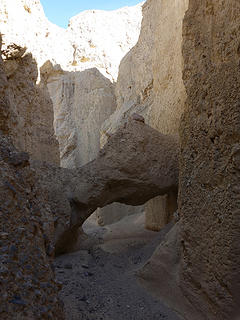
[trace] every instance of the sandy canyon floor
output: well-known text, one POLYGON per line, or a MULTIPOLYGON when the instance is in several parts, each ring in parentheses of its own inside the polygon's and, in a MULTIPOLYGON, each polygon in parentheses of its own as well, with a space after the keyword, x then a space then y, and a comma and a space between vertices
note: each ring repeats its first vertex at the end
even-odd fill
POLYGON ((140 285, 135 272, 146 262, 167 231, 157 233, 145 230, 143 215, 134 215, 125 218, 119 222, 105 227, 100 227, 95 224, 94 218, 90 218, 84 226, 84 231, 89 235, 89 239, 85 242, 80 250, 76 252, 58 257, 55 262, 56 272, 56 277, 63 285, 61 293, 61 298, 64 303, 67 320, 163 320, 180 320, 180 317, 148 292, 140 285))

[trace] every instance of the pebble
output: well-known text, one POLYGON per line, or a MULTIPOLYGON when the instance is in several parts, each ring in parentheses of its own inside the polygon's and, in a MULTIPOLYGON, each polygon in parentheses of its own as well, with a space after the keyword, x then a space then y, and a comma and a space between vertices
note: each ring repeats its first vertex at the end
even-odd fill
POLYGON ((4 232, 2 232, 1 231, 0 236, 2 239, 7 239, 8 237, 8 233, 4 232))
POLYGON ((27 303, 19 297, 17 296, 15 296, 14 299, 13 299, 8 302, 18 305, 22 305, 23 306, 27 305, 27 303))
POLYGON ((85 272, 84 274, 87 278, 89 276, 90 277, 94 275, 93 273, 89 272, 85 272))
POLYGON ((83 297, 78 299, 79 301, 86 302, 87 300, 86 296, 84 295, 83 297))

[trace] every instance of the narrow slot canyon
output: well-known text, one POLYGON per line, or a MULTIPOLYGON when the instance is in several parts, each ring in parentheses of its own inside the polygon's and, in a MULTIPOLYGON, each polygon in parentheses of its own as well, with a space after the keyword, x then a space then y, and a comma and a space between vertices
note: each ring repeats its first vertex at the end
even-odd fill
MULTIPOLYGON (((0 0, 0 298, 0 320, 33 320, 37 319, 76 320, 240 320, 240 279, 239 274, 240 252, 239 162, 240 138, 240 80, 239 53, 240 0, 221 1, 167 0, 125 1, 102 6, 107 10, 97 9, 82 10, 79 0, 77 14, 69 19, 66 28, 58 25, 49 20, 49 9, 56 4, 40 0, 0 0)), ((67 14, 74 2, 70 0, 66 9, 65 1, 57 3, 56 18, 62 9, 67 14)))

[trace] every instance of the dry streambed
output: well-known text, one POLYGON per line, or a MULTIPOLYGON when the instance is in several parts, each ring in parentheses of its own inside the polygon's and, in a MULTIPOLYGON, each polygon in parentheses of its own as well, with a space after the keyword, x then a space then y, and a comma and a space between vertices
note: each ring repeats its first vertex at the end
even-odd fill
POLYGON ((124 220, 107 228, 96 227, 93 225, 88 226, 87 230, 93 240, 86 248, 74 253, 58 257, 55 262, 56 272, 57 279, 62 282, 63 286, 61 293, 61 298, 64 302, 67 320, 87 319, 96 320, 145 320, 149 319, 154 320, 176 320, 180 319, 176 314, 147 292, 144 288, 140 286, 135 276, 135 272, 151 255, 154 249, 161 239, 163 234, 144 230, 141 219, 136 215, 124 220))

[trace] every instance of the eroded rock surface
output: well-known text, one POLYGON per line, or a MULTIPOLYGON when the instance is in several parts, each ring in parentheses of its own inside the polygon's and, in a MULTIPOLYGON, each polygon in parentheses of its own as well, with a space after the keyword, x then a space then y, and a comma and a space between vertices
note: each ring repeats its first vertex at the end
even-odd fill
POLYGON ((60 286, 55 280, 54 273, 50 266, 53 261, 54 249, 53 244, 54 224, 48 204, 42 200, 42 191, 37 184, 34 173, 30 168, 27 154, 18 152, 11 145, 11 141, 0 134, 0 198, 1 202, 0 215, 0 250, 1 254, 0 265, 0 301, 0 319, 41 319, 48 317, 63 319, 63 312, 58 300, 58 293, 60 286))
POLYGON ((42 83, 36 84, 38 73, 37 64, 30 53, 26 53, 26 49, 14 44, 7 47, 3 52, 3 70, 5 74, 5 89, 7 93, 9 115, 8 120, 9 134, 15 147, 22 151, 28 152, 32 158, 50 162, 59 165, 60 161, 59 152, 59 145, 54 134, 53 121, 53 106, 47 88, 42 83))
POLYGON ((0 24, 4 42, 7 46, 12 43, 28 48, 40 67, 48 60, 54 64, 60 64, 63 69, 67 71, 81 71, 96 67, 107 77, 112 80, 117 80, 119 62, 123 57, 137 42, 140 30, 142 17, 142 12, 141 3, 136 6, 123 8, 118 10, 111 11, 95 10, 89 10, 81 13, 71 18, 67 29, 60 28, 52 23, 46 18, 41 4, 39 0, 34 1, 30 0, 0 0, 0 24))
POLYGON ((176 137, 163 135, 142 122, 131 119, 126 124, 117 131, 114 135, 110 137, 106 145, 101 149, 97 158, 91 162, 80 168, 73 170, 58 168, 45 164, 39 165, 33 165, 39 173, 38 174, 41 184, 49 195, 50 205, 53 211, 59 219, 59 233, 55 242, 60 241, 59 250, 72 250, 71 246, 75 245, 79 234, 79 228, 88 217, 99 207, 103 207, 113 202, 118 202, 136 206, 144 203, 155 196, 167 193, 177 193, 178 185, 178 141, 176 137), (62 217, 58 207, 62 208, 62 217), (61 242, 62 237, 66 239, 61 242), (43 176, 41 172, 45 172, 43 176))
POLYGON ((0 312, 0 318, 9 320, 14 319, 41 319, 49 317, 52 318, 63 319, 63 311, 58 299, 59 284, 55 280, 54 274, 51 265, 53 261, 54 249, 53 245, 54 223, 50 209, 47 203, 42 197, 43 190, 39 186, 34 173, 30 167, 28 154, 24 152, 19 152, 13 147, 12 142, 6 135, 10 136, 11 128, 9 118, 11 108, 8 93, 8 84, 6 75, 5 75, 2 61, 0 56, 0 89, 1 93, 0 108, 0 201, 0 312))
POLYGON ((240 2, 235 0, 229 2, 213 0, 209 1, 191 1, 184 21, 183 36, 184 40, 183 53, 185 66, 183 77, 187 92, 187 101, 181 127, 180 185, 179 206, 179 211, 181 219, 181 247, 182 253, 180 275, 180 283, 184 294, 201 315, 201 319, 239 319, 240 314, 239 305, 240 280, 239 275, 240 250, 239 243, 240 236, 239 177, 239 143, 240 111, 239 107, 240 93, 240 70, 239 66, 240 54, 239 48, 240 2))
POLYGON ((90 69, 80 72, 70 72, 56 71, 53 66, 48 68, 47 64, 41 68, 42 72, 45 70, 44 77, 53 103, 54 117, 54 125, 57 138, 59 142, 61 167, 74 169, 81 166, 94 159, 97 155, 100 149, 100 129, 103 123, 116 109, 116 100, 114 92, 114 84, 100 73, 97 68, 90 69))
POLYGON ((115 200, 117 202, 135 205, 139 205, 144 203, 155 195, 162 194, 177 190, 178 182, 178 141, 176 137, 163 135, 156 130, 141 122, 129 118, 129 121, 112 136, 109 139, 104 148, 100 150, 99 155, 95 160, 77 170, 77 174, 88 177, 86 184, 81 180, 79 185, 76 184, 74 193, 79 194, 78 201, 83 204, 94 206, 95 201, 100 202, 97 206, 103 206, 115 200), (85 190, 81 193, 77 190, 85 190), (93 195, 88 191, 92 190, 93 195))
MULTIPOLYGON (((183 112, 186 95, 182 79, 182 23, 185 12, 188 7, 188 0, 179 0, 170 2, 166 0, 152 0, 146 2, 143 6, 143 20, 139 39, 136 45, 131 50, 122 60, 119 69, 119 74, 116 86, 117 108, 113 115, 105 122, 101 130, 101 144, 104 144, 108 135, 116 131, 116 129, 126 121, 130 115, 136 112, 144 116, 147 124, 158 130, 164 134, 171 134, 178 135, 178 131, 180 119, 183 112)), ((163 221, 169 221, 169 211, 171 219, 173 213, 176 208, 176 199, 172 201, 166 197, 160 197, 146 204, 145 208, 146 216, 146 225, 149 229, 156 230, 160 229, 165 225, 163 221)), ((104 209, 102 215, 105 216, 104 209)))
POLYGON ((140 30, 142 17, 142 3, 132 7, 125 7, 114 11, 90 10, 81 13, 70 19, 68 27, 64 30, 49 22, 44 13, 39 0, 33 2, 28 0, 19 1, 15 0, 0 0, 0 24, 4 39, 4 49, 12 42, 27 48, 27 52, 31 52, 38 65, 38 70, 43 65, 50 64, 54 65, 54 71, 48 70, 50 73, 47 82, 49 93, 53 103, 55 130, 60 148, 60 162, 62 167, 74 168, 85 164, 95 158, 100 146, 100 135, 99 131, 102 124, 116 110, 116 102, 113 84, 108 80, 117 81, 119 63, 124 56, 137 42, 140 30))

